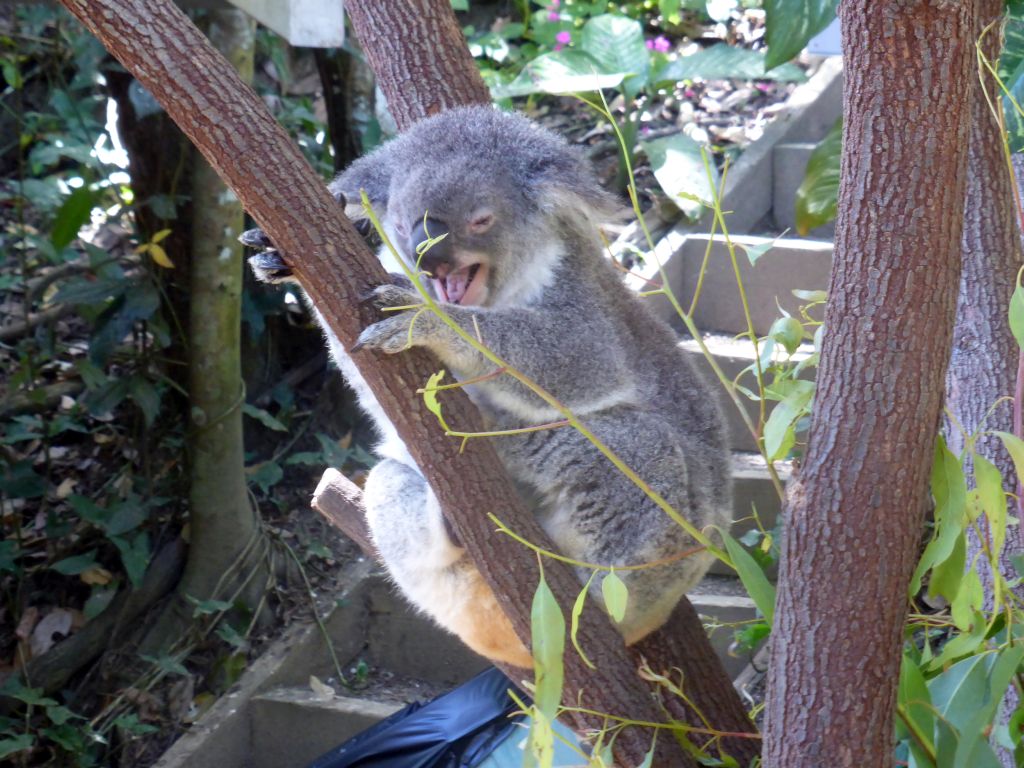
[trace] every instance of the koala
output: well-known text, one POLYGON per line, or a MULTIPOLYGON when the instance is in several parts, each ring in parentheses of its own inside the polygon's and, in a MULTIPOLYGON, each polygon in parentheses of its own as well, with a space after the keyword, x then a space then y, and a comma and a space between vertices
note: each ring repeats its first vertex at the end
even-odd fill
MULTIPOLYGON (((364 219, 359 193, 364 190, 401 258, 424 274, 430 290, 457 325, 553 395, 696 527, 727 526, 731 520, 731 483, 723 415, 713 387, 679 350, 673 331, 631 293, 602 249, 597 225, 617 213, 619 206, 598 184, 580 153, 559 137, 522 116, 484 107, 457 108, 424 120, 346 169, 329 187, 351 218, 364 219), (416 251, 425 240, 443 237, 426 250, 416 251)), ((495 367, 434 314, 407 309, 393 312, 364 330, 353 348, 347 351, 323 323, 333 356, 380 430, 379 461, 367 476, 364 498, 370 532, 391 577, 413 604, 487 658, 525 668, 533 664, 476 568, 448 532, 432 490, 352 362, 351 352, 398 354, 411 345, 426 347, 461 381, 493 374, 495 367)), ((616 572, 629 588, 626 613, 618 627, 627 643, 634 643, 663 624, 680 598, 703 577, 713 558, 703 551, 681 557, 697 543, 576 430, 563 426, 493 438, 502 461, 546 532, 564 555, 582 562, 622 566, 658 562, 654 567, 616 572)), ((510 430, 549 424, 562 415, 511 376, 495 375, 465 387, 492 430, 510 430)), ((261 231, 251 229, 241 240, 266 250, 249 259, 259 278, 273 283, 291 279, 290 270, 261 231)), ((421 298, 404 278, 375 288, 371 298, 381 309, 422 305, 421 298)), ((579 568, 582 581, 592 572, 579 568)))

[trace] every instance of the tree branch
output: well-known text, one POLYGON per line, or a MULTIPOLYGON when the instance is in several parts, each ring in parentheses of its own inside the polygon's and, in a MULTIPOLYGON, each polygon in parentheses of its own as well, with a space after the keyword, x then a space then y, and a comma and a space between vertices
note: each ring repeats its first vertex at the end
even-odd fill
MULTIPOLYGON (((289 138, 260 101, 170 0, 61 0, 158 101, 231 188, 289 262, 294 273, 341 342, 349 348, 363 327, 378 318, 360 299, 369 287, 387 280, 383 270, 289 138)), ((358 367, 426 477, 457 534, 506 611, 520 639, 529 644, 532 592, 539 579, 536 567, 510 538, 495 535, 483 511, 489 510, 529 540, 547 543, 541 528, 523 506, 489 441, 471 440, 463 453, 458 442, 445 437, 415 391, 439 366, 426 352, 413 350, 398 356, 355 355, 358 367)), ((639 685, 624 646, 605 616, 594 610, 583 612, 578 636, 598 668, 592 670, 574 653, 565 654, 565 702, 586 701, 591 708, 641 720, 662 720, 648 693, 639 685)), ((626 728, 615 740, 616 759, 625 765, 639 763, 650 746, 650 735, 637 728, 626 728)), ((462 392, 451 392, 445 403, 448 420, 464 431, 482 431, 479 414, 462 392)), ((551 562, 545 569, 547 581, 566 611, 581 587, 569 568, 551 562)), ((659 764, 692 765, 692 761, 669 739, 661 739, 659 764)), ((576 722, 578 727, 599 727, 601 723, 592 718, 576 722)))

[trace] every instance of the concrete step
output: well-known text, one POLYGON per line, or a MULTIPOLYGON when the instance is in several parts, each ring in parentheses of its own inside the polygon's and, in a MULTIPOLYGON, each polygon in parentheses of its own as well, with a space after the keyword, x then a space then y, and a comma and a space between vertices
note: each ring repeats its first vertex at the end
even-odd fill
MULTIPOLYGON (((755 348, 749 340, 714 334, 706 334, 701 339, 729 380, 734 381, 751 390, 756 391, 756 375, 752 370, 740 377, 741 373, 751 367, 755 360, 755 348)), ((729 448, 734 451, 757 452, 759 448, 753 436, 743 420, 734 402, 723 394, 721 398, 729 430, 729 448)), ((720 386, 696 340, 688 338, 680 342, 680 346, 690 355, 694 366, 701 371, 705 371, 715 387, 720 386)), ((759 403, 740 394, 740 401, 753 423, 757 426, 759 415, 759 403)), ((795 362, 803 361, 813 353, 813 345, 805 344, 792 356, 795 362)), ((766 401, 766 419, 775 405, 775 401, 766 401)), ((812 378, 815 368, 809 368, 803 373, 802 378, 812 378)))
MULTIPOLYGON (((766 335, 774 321, 780 316, 779 306, 796 317, 800 306, 808 303, 793 296, 793 289, 814 290, 827 289, 831 270, 832 242, 782 238, 752 266, 744 248, 755 248, 771 242, 771 237, 733 236, 738 265, 755 332, 760 336, 766 335)), ((692 318, 700 330, 734 335, 746 332, 747 326, 733 266, 724 238, 716 236, 713 240, 699 300, 692 318)), ((639 292, 660 284, 659 260, 678 301, 687 310, 695 293, 710 236, 693 234, 676 238, 671 233, 658 244, 655 255, 626 280, 628 284, 639 292)), ((646 298, 656 313, 681 330, 682 324, 667 297, 655 295, 646 298)))
MULTIPOLYGON (((296 626, 251 664, 239 682, 158 760, 157 768, 222 768, 227 765, 254 768, 303 768, 312 760, 403 707, 407 702, 429 699, 471 677, 487 664, 452 636, 437 629, 429 620, 414 613, 394 592, 392 585, 367 562, 346 567, 344 585, 329 601, 334 607, 326 621, 328 635, 348 675, 359 660, 367 663, 373 671, 363 692, 347 692, 332 678, 333 670, 322 634, 312 622, 296 626), (323 683, 312 683, 313 675, 323 683), (388 670, 386 677, 377 668, 388 670)), ((749 659, 729 654, 733 633, 730 625, 755 619, 755 607, 735 578, 708 577, 692 592, 691 601, 709 626, 712 642, 732 676, 739 674, 749 659)))
MULTIPOLYGON (((396 701, 394 694, 385 694, 386 700, 345 695, 331 695, 315 691, 308 685, 275 688, 259 693, 251 701, 249 708, 252 749, 248 765, 252 768, 300 768, 341 743, 404 707, 404 701, 396 701)), ((756 608, 736 579, 718 576, 706 579, 689 597, 708 628, 712 643, 731 677, 739 675, 749 662, 748 655, 735 655, 731 652, 734 627, 756 619, 756 608)), ((407 700, 432 698, 426 691, 422 696, 403 696, 407 700)))
POLYGON ((308 687, 276 688, 255 696, 250 703, 251 741, 252 746, 248 765, 252 768, 302 768, 341 743, 372 726, 402 708, 403 704, 342 696, 324 696, 308 687))
MULTIPOLYGON (((772 218, 779 231, 787 230, 792 233, 796 233, 796 211, 795 202, 797 190, 803 182, 810 157, 816 146, 816 142, 793 142, 776 145, 773 150, 773 169, 772 218)), ((835 230, 834 221, 811 230, 808 234, 809 238, 833 240, 835 230)))

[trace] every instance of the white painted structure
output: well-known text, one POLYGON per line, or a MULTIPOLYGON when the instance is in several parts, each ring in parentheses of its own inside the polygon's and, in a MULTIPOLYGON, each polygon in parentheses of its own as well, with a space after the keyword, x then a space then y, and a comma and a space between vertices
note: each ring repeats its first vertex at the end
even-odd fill
POLYGON ((283 37, 293 46, 320 48, 339 47, 344 43, 345 35, 343 0, 228 0, 231 4, 246 12, 261 23, 283 37))

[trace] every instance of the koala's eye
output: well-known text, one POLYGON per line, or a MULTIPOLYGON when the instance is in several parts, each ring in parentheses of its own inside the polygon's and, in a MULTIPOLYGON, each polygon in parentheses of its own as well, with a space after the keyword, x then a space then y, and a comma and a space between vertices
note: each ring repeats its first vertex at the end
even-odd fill
POLYGON ((483 234, 491 228, 495 220, 495 216, 491 210, 482 210, 476 212, 470 220, 468 227, 470 232, 474 234, 483 234))

